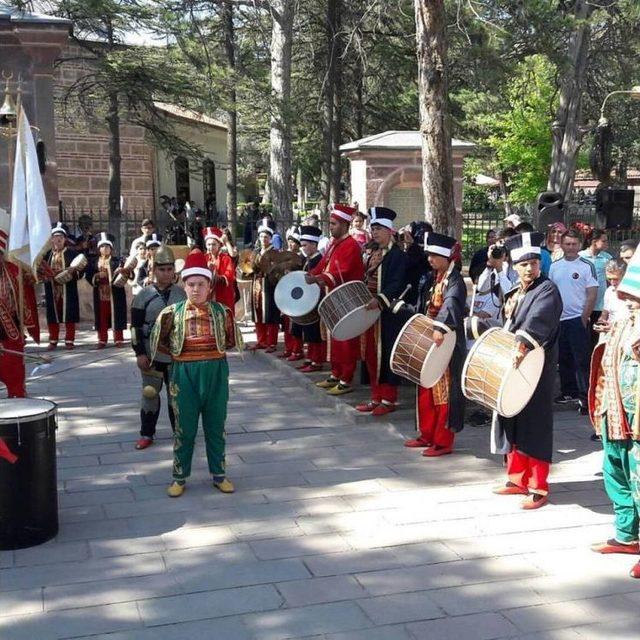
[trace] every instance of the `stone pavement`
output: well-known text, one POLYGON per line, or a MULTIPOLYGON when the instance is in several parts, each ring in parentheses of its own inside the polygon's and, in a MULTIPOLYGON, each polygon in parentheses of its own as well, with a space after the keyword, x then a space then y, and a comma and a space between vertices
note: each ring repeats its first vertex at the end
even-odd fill
POLYGON ((208 481, 202 440, 198 443, 194 474, 182 499, 165 497, 171 466, 170 432, 164 415, 157 445, 143 452, 136 451, 139 381, 130 351, 83 349, 62 354, 54 366, 58 373, 30 382, 30 393, 59 403, 60 534, 54 541, 35 548, 0 553, 0 638, 34 640, 89 638, 104 640, 181 640, 194 637, 216 640, 275 640, 287 638, 337 640, 409 640, 517 638, 539 639, 638 638, 640 585, 626 575, 636 557, 603 557, 589 552, 588 544, 611 536, 611 508, 601 486, 599 445, 591 443, 586 420, 569 411, 557 413, 556 461, 552 477, 552 504, 537 512, 521 512, 518 498, 492 496, 491 485, 503 480, 501 462, 488 454, 487 429, 467 427, 458 440, 456 454, 429 461, 402 446, 402 439, 412 431, 409 409, 392 415, 389 423, 358 415, 342 401, 329 401, 300 374, 264 354, 231 355, 232 389, 228 423, 228 467, 238 491, 229 497, 213 491, 208 481))

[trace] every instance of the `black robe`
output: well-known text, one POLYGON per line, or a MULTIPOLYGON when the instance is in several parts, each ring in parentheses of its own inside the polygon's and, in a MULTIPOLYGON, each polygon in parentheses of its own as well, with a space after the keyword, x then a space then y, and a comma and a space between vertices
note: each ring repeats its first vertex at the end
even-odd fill
MULTIPOLYGON (((127 327, 127 313, 126 292, 124 287, 116 287, 112 285, 110 288, 111 292, 111 305, 112 311, 111 324, 110 328, 114 330, 125 330, 127 327)), ((90 259, 85 275, 86 279, 90 282, 93 287, 94 320, 96 329, 99 329, 99 287, 94 284, 94 278, 98 272, 98 264, 99 258, 90 259)), ((112 256, 110 260, 110 272, 111 282, 113 282, 115 270, 121 266, 121 259, 112 256)))
MULTIPOLYGON (((294 337, 302 338, 304 343, 318 343, 322 342, 322 339, 320 327, 320 322, 319 320, 311 324, 305 325, 300 325, 292 322, 291 333, 294 337)), ((304 258, 303 271, 307 272, 313 269, 319 262, 322 258, 322 254, 318 252, 312 256, 304 258)))
MULTIPOLYGON (((508 327, 509 331, 516 334, 517 341, 524 343, 530 350, 541 345, 545 352, 545 362, 541 377, 530 401, 520 413, 511 418, 498 417, 499 426, 503 429, 510 445, 515 445, 523 454, 551 463, 553 448, 553 395, 557 372, 558 346, 557 341, 561 314, 563 306, 557 287, 546 276, 542 275, 534 281, 518 304, 508 327)), ((517 286, 505 296, 505 302, 519 290, 517 286)))
MULTIPOLYGON (((77 323, 80 321, 79 310, 79 301, 77 284, 77 280, 82 274, 75 273, 73 278, 68 283, 61 285, 55 284, 47 280, 44 284, 47 321, 48 324, 70 323, 77 323), (56 306, 54 302, 54 286, 61 286, 64 288, 63 295, 63 303, 62 316, 58 317, 56 306)), ((65 269, 69 267, 72 261, 79 253, 67 248, 63 248, 63 256, 65 269)), ((51 266, 53 251, 49 250, 44 257, 44 261, 51 266)))
POLYGON ((378 324, 380 342, 377 346, 378 352, 378 382, 399 385, 402 378, 391 371, 390 364, 391 351, 398 334, 403 325, 402 318, 392 312, 393 303, 403 292, 408 282, 408 267, 409 261, 406 254, 394 243, 378 267, 378 291, 377 298, 382 309, 378 324))
MULTIPOLYGON (((465 398, 462 392, 461 380, 463 367, 467 352, 464 325, 465 306, 467 293, 465 282, 463 277, 456 267, 449 274, 442 305, 435 320, 444 324, 456 333, 456 343, 449 366, 451 377, 449 404, 448 428, 454 432, 460 432, 464 425, 465 398)), ((418 312, 426 314, 435 283, 436 273, 431 271, 427 276, 419 292, 418 312)))

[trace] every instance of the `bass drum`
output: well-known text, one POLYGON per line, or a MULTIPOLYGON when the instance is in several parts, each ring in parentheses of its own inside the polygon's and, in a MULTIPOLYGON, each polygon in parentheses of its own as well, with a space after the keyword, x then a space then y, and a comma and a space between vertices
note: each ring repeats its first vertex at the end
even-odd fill
POLYGON ((276 304, 281 312, 291 318, 292 322, 301 325, 312 324, 318 320, 317 306, 321 296, 321 289, 316 283, 308 284, 305 279, 306 273, 302 271, 294 271, 282 277, 276 286, 274 295, 276 304))

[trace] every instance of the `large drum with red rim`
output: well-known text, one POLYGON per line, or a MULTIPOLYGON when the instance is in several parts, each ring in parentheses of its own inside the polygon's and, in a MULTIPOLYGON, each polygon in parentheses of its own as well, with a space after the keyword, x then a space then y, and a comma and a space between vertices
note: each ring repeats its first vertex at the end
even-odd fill
POLYGON ((333 338, 340 341, 349 340, 362 334, 377 321, 380 315, 380 309, 368 310, 365 306, 374 298, 362 281, 352 281, 343 284, 332 290, 321 302, 318 309, 321 318, 333 338))
POLYGON ((507 418, 518 414, 529 402, 538 384, 544 365, 544 349, 539 347, 529 352, 524 358, 516 370, 513 366, 513 356, 517 346, 516 335, 501 328, 491 328, 479 337, 469 352, 462 373, 462 389, 465 397, 507 418))
POLYGON ((445 325, 421 314, 416 314, 407 321, 398 334, 391 353, 390 366, 393 372, 425 388, 429 388, 435 385, 445 372, 452 356, 456 341, 456 334, 448 329, 445 325), (444 341, 438 348, 433 339, 433 330, 440 330, 444 335, 444 341))

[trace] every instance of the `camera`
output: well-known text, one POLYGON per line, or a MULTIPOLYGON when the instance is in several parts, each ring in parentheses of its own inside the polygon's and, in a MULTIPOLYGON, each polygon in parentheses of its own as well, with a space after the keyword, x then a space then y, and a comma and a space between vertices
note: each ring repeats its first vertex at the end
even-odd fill
POLYGON ((495 244, 497 245, 492 246, 490 250, 490 257, 493 259, 505 259, 507 255, 507 251, 506 251, 505 247, 500 244, 495 244))

